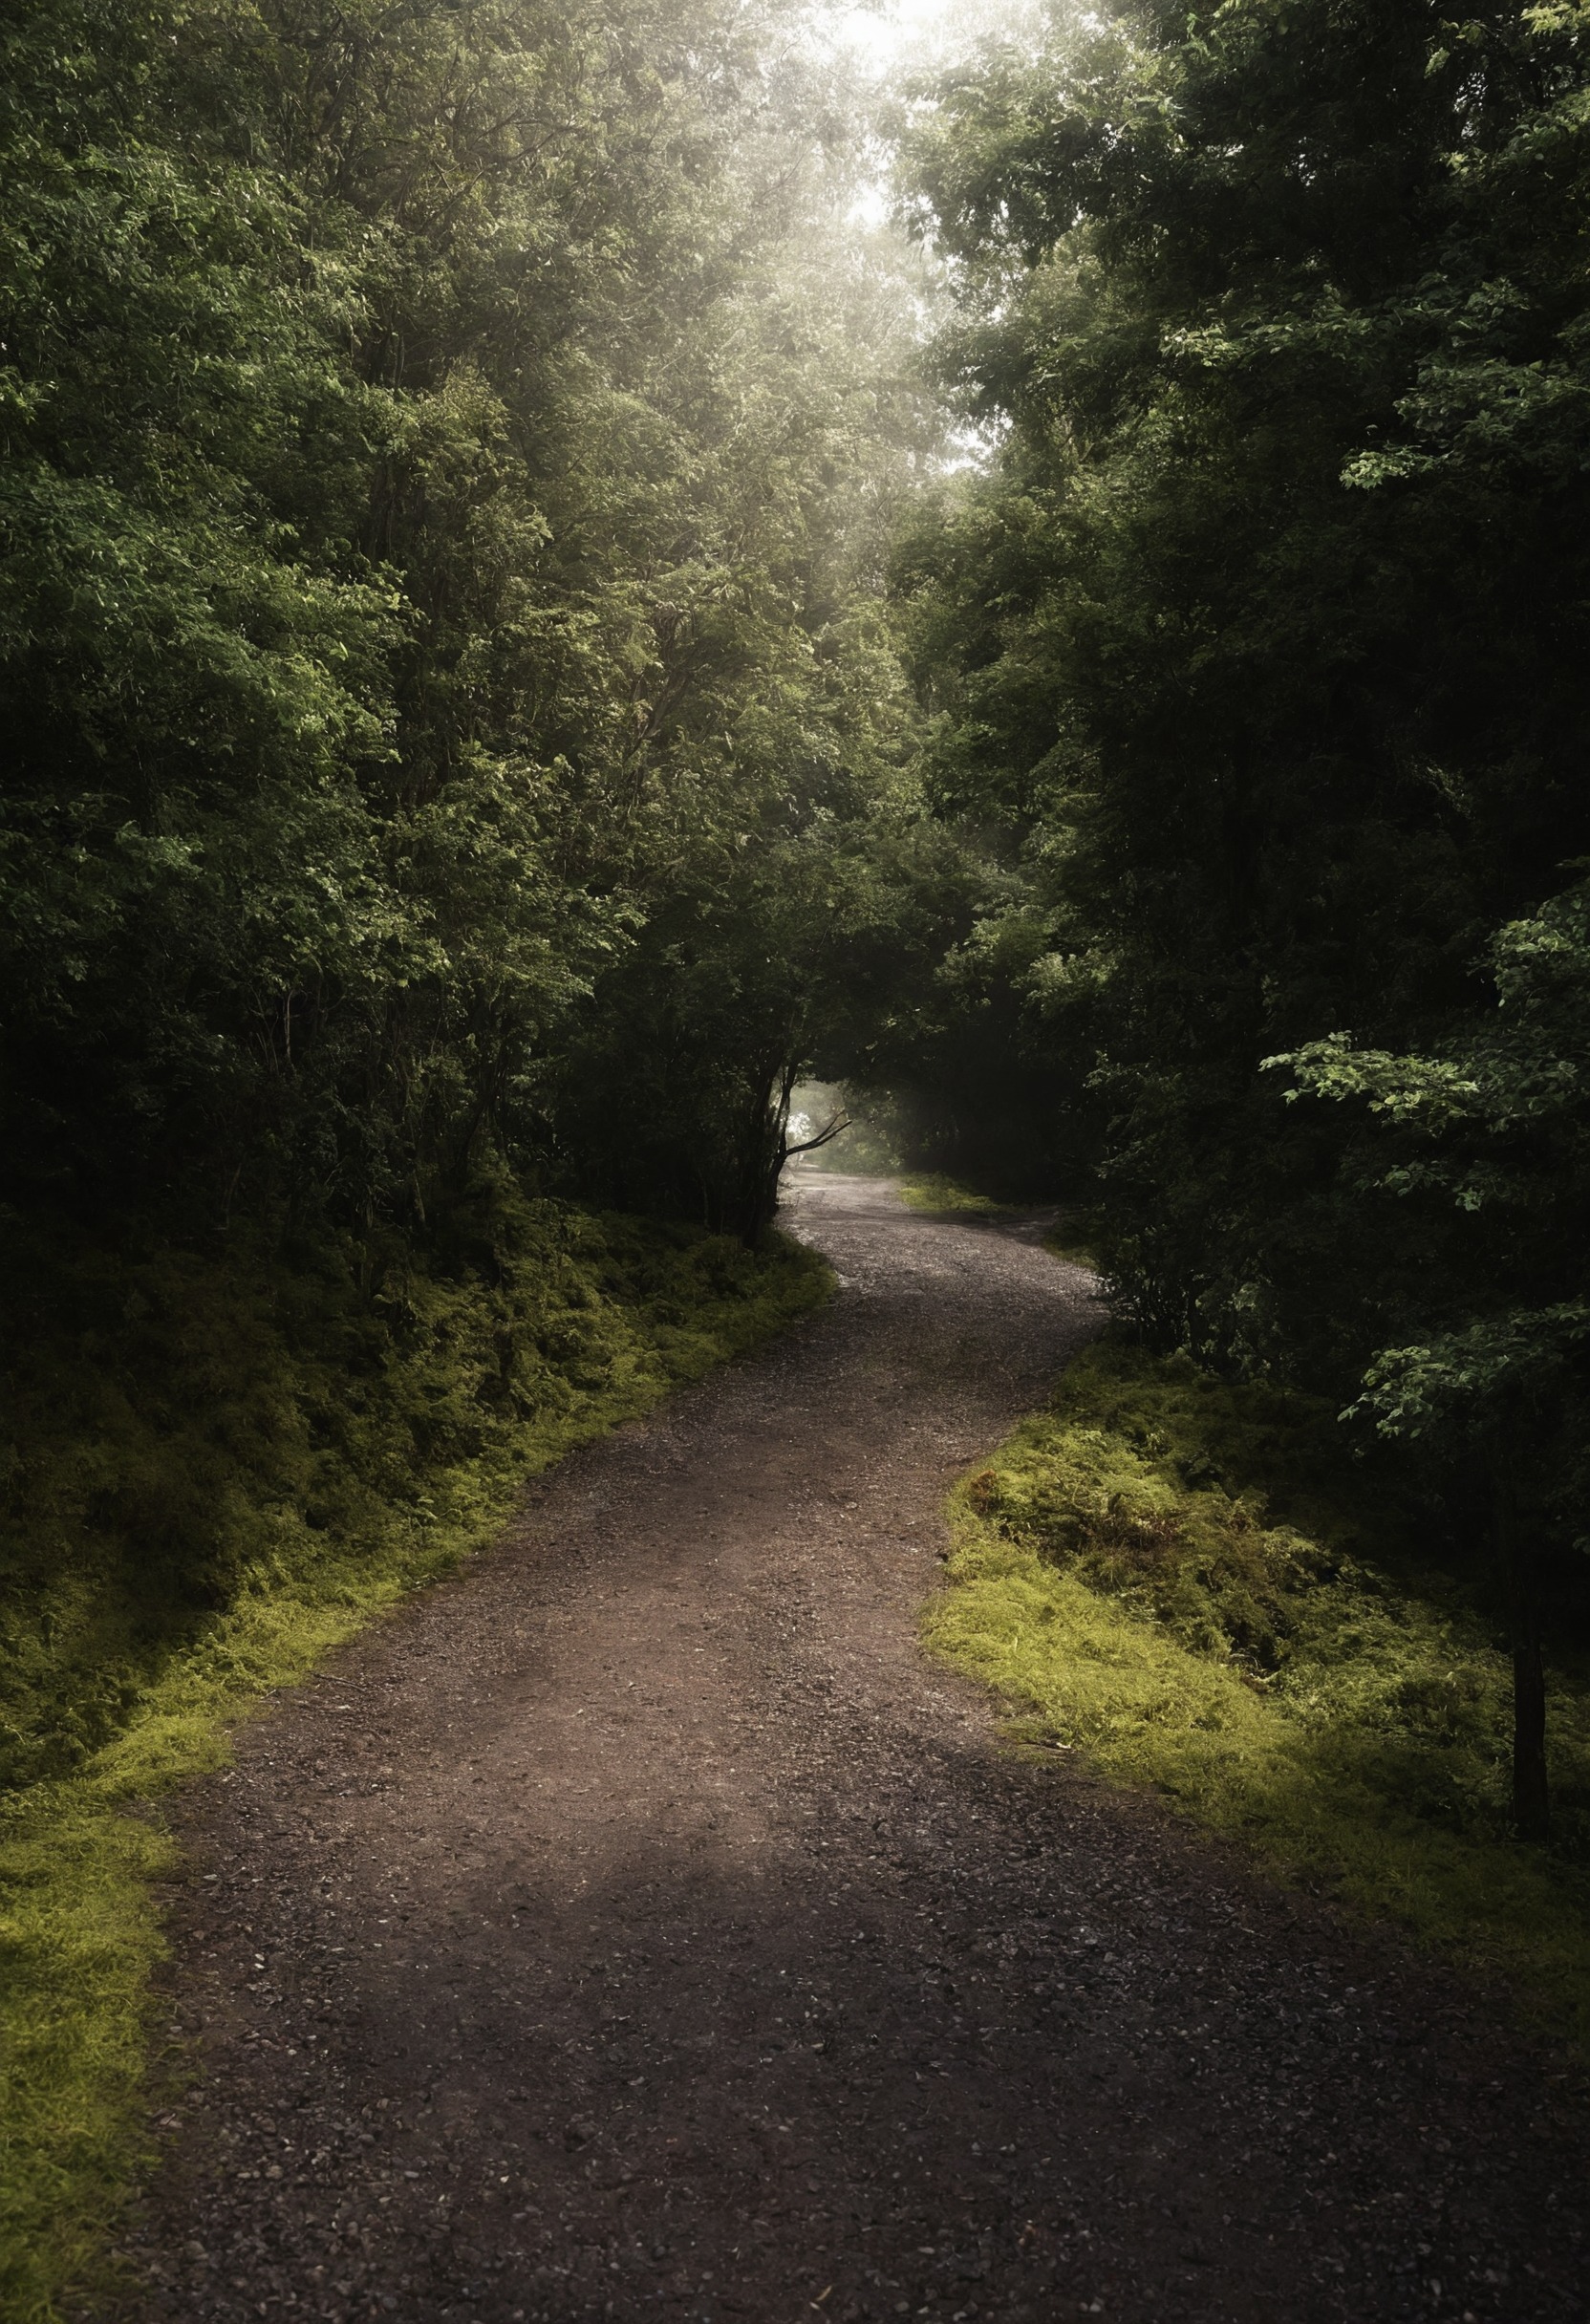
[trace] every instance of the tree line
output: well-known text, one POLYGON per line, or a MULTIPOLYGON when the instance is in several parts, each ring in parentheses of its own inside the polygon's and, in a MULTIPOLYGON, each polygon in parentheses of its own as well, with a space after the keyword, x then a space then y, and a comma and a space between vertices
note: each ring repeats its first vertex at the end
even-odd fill
POLYGON ((994 829, 1020 883, 1002 921, 1004 1005, 1019 1001, 1024 1052, 1042 1056, 1072 1187, 1090 1198, 1117 1308, 1154 1345, 1319 1391, 1404 1449, 1433 1545, 1485 1561, 1511 1612, 1516 1684, 1515 1823, 1546 1831, 1542 1621, 1569 1646, 1590 1533, 1590 12, 1579 5, 1480 6, 1455 20, 1424 0, 1246 0, 1211 11, 1155 0, 1049 11, 1039 41, 998 49, 919 95, 907 129, 910 206, 954 269, 960 309, 938 352, 943 376, 997 445, 987 477, 919 521, 896 559, 917 680, 932 712, 927 778, 941 809, 994 829))
POLYGON ((755 1234, 771 1213, 789 1064, 818 1033, 871 1004, 958 878, 910 773, 915 712, 888 635, 882 579, 895 512, 933 452, 937 409, 909 362, 915 297, 899 250, 841 230, 859 167, 854 94, 788 0, 40 0, 3 33, 0 704, 7 739, 3 919, 9 1198, 220 1224, 243 1212, 418 1224, 492 1153, 542 1184, 755 1234))

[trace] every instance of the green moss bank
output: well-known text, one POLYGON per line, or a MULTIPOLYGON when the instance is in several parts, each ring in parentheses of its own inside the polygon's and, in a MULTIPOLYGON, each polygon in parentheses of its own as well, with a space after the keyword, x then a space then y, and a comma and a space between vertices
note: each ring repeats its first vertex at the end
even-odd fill
POLYGON ((943 1173, 919 1173, 902 1177, 899 1190, 902 1201, 911 1210, 932 1214, 964 1214, 991 1217, 1001 1217, 1018 1215, 1020 1206, 1007 1205, 943 1173))
POLYGON ((407 1245, 333 1244, 298 1258, 111 1252, 10 1226, 7 1237, 12 1305, 0 1567, 0 2310, 18 2324, 42 2324, 102 2271, 106 2230, 142 2164, 149 1980, 162 1945, 149 1883, 174 1861, 153 1802, 174 1784, 225 1762, 229 1724, 376 1615, 490 1539, 526 1476, 822 1302, 831 1279, 816 1257, 783 1239, 754 1256, 730 1239, 534 1201, 499 1187, 432 1237, 422 1259, 407 1245))
POLYGON ((1015 1708, 1020 1738, 1079 1751, 1115 1778, 1150 1785, 1205 1825, 1245 1841, 1283 1876, 1321 1887, 1510 1985, 1530 2017, 1590 2043, 1590 1688, 1579 1668, 1551 1672, 1551 1723, 1558 1839, 1552 1849, 1519 1846, 1508 1833, 1511 1665, 1485 1612, 1450 1578, 1428 1570, 1371 1473, 1356 1470, 1328 1413, 1265 1388, 1219 1383, 1181 1358, 1164 1361, 1106 1341, 1071 1366, 1050 1410, 1028 1419, 955 1494, 950 1586, 926 1611, 926 1635, 936 1652, 997 1688, 1015 1708))

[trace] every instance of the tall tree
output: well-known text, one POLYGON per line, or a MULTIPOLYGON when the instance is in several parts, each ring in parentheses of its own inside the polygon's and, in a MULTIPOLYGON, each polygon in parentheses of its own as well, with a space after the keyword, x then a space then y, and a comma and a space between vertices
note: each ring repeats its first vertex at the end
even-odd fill
MULTIPOLYGON (((0 126, 7 451, 0 487, 0 698, 11 741, 0 893, 10 1186, 24 1199, 326 1208, 348 1219, 419 1216, 494 1143, 524 1167, 603 1179, 571 1044, 637 1101, 655 1045, 636 1016, 627 1050, 597 982, 709 891, 732 918, 780 888, 779 923, 755 940, 791 964, 754 1034, 698 988, 686 1044, 730 1079, 806 1032, 812 1005, 778 864, 831 822, 897 814, 903 713, 876 622, 883 507, 924 445, 926 398, 906 389, 886 325, 849 344, 816 278, 837 279, 847 98, 793 1, 420 0, 49 0, 8 27, 0 126), (763 868, 732 894, 724 847, 763 868)), ((741 1173, 741 1130, 711 1110, 696 1127, 714 1183, 741 1173)), ((851 261, 839 310, 889 309, 891 265, 851 261)))
MULTIPOLYGON (((1522 958, 1571 958, 1579 915, 1569 886, 1590 841, 1590 567, 1587 548, 1586 11, 1487 6, 1453 25, 1421 0, 1238 0, 1209 16, 1162 0, 1125 0, 1102 16, 1055 11, 1042 55, 994 49, 922 103, 910 158, 919 219, 959 271, 965 315, 944 356, 968 406, 999 431, 995 467, 904 569, 948 732, 940 782, 951 806, 1004 820, 1049 915, 1050 950, 1026 975, 1033 1007, 1051 1009, 1061 1067, 1093 1045, 1088 1096, 1108 1109, 1100 1160, 1107 1258, 1122 1307, 1156 1339, 1355 1397, 1364 1382, 1388 1426, 1410 1426, 1414 1373, 1392 1351, 1443 1346, 1448 1459, 1532 1415, 1532 1442, 1566 1444, 1584 1261, 1576 1156, 1583 1099, 1568 1011, 1541 1004, 1517 1023, 1522 958), (1473 1081, 1467 1175, 1407 1151, 1455 1079, 1473 1081), (1402 1088, 1402 1121, 1289 1097, 1402 1088)), ((1498 1483, 1501 1534, 1564 1543, 1582 1523, 1582 1474, 1563 1460, 1523 1491, 1498 1483)), ((1522 1703, 1530 1689, 1529 1591, 1520 1597, 1522 1703)))

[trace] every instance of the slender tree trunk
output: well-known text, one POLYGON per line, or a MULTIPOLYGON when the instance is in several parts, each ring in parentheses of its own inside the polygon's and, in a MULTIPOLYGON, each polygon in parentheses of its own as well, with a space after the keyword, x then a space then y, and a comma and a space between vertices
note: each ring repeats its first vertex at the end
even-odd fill
POLYGON ((788 1108, 795 1078, 793 1068, 780 1067, 768 1072, 763 1084, 763 1094, 748 1130, 746 1160, 741 1173, 741 1236, 747 1248, 756 1248, 774 1216, 777 1208, 778 1185, 785 1155, 788 1108))
POLYGON ((1513 1820, 1520 1838, 1543 1841, 1550 1834, 1550 1803, 1546 1758, 1546 1700, 1541 1649, 1536 1561, 1532 1536, 1520 1518, 1510 1474, 1503 1469, 1497 1477, 1496 1513, 1498 1542, 1509 1577, 1514 1682, 1513 1820))
POLYGON ((756 1248, 776 1216, 781 1174, 788 1155, 788 1118, 793 1090, 799 1076, 800 1065, 786 1063, 767 1070, 762 1085, 763 1094, 748 1121, 740 1176, 738 1222, 741 1238, 748 1248, 756 1248))

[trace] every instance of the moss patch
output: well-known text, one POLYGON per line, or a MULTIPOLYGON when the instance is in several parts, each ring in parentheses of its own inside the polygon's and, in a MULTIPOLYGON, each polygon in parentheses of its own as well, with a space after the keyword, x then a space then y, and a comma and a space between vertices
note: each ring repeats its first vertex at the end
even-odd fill
POLYGON ((908 1208, 920 1212, 972 1214, 994 1217, 1019 1215, 1019 1207, 1001 1203, 947 1175, 928 1173, 905 1176, 900 1183, 901 1198, 908 1208))
POLYGON ((1097 1244, 1097 1220, 1087 1212, 1065 1212, 1053 1230, 1043 1237, 1043 1246, 1055 1257, 1096 1272, 1102 1272, 1097 1244))
POLYGON ((267 1691, 304 1677, 333 1646, 491 1538, 526 1476, 822 1302, 832 1280, 815 1256, 785 1240, 754 1257, 729 1239, 537 1203, 499 1189, 419 1259, 406 1248, 328 1247, 292 1268, 269 1259, 153 1252, 135 1259, 11 1233, 11 1279, 17 1287, 0 1555, 0 2311, 18 2324, 43 2324, 102 2275, 105 2231, 142 2164, 149 1978, 162 1947, 149 1882, 172 1863, 171 1846, 145 1802, 226 1760, 226 1729, 267 1691))
POLYGON ((1017 1710, 1019 1736, 1080 1750, 1111 1776, 1150 1785, 1197 1820, 1248 1842, 1274 1867, 1406 1927, 1475 1969, 1509 1980, 1527 2013, 1583 2043, 1590 2042, 1590 1874, 1584 1842, 1590 1794, 1590 1690, 1580 1670, 1551 1673, 1552 1750, 1561 1839, 1553 1850, 1520 1847, 1507 1834, 1511 1667, 1489 1624, 1449 1579, 1426 1571, 1370 1477, 1356 1474, 1328 1413, 1271 1391, 1215 1382, 1184 1359, 1161 1361, 1106 1342, 1073 1364, 1051 1410, 1029 1419, 955 1494, 951 1587, 927 1609, 926 1633, 935 1651, 996 1687, 1017 1710))

